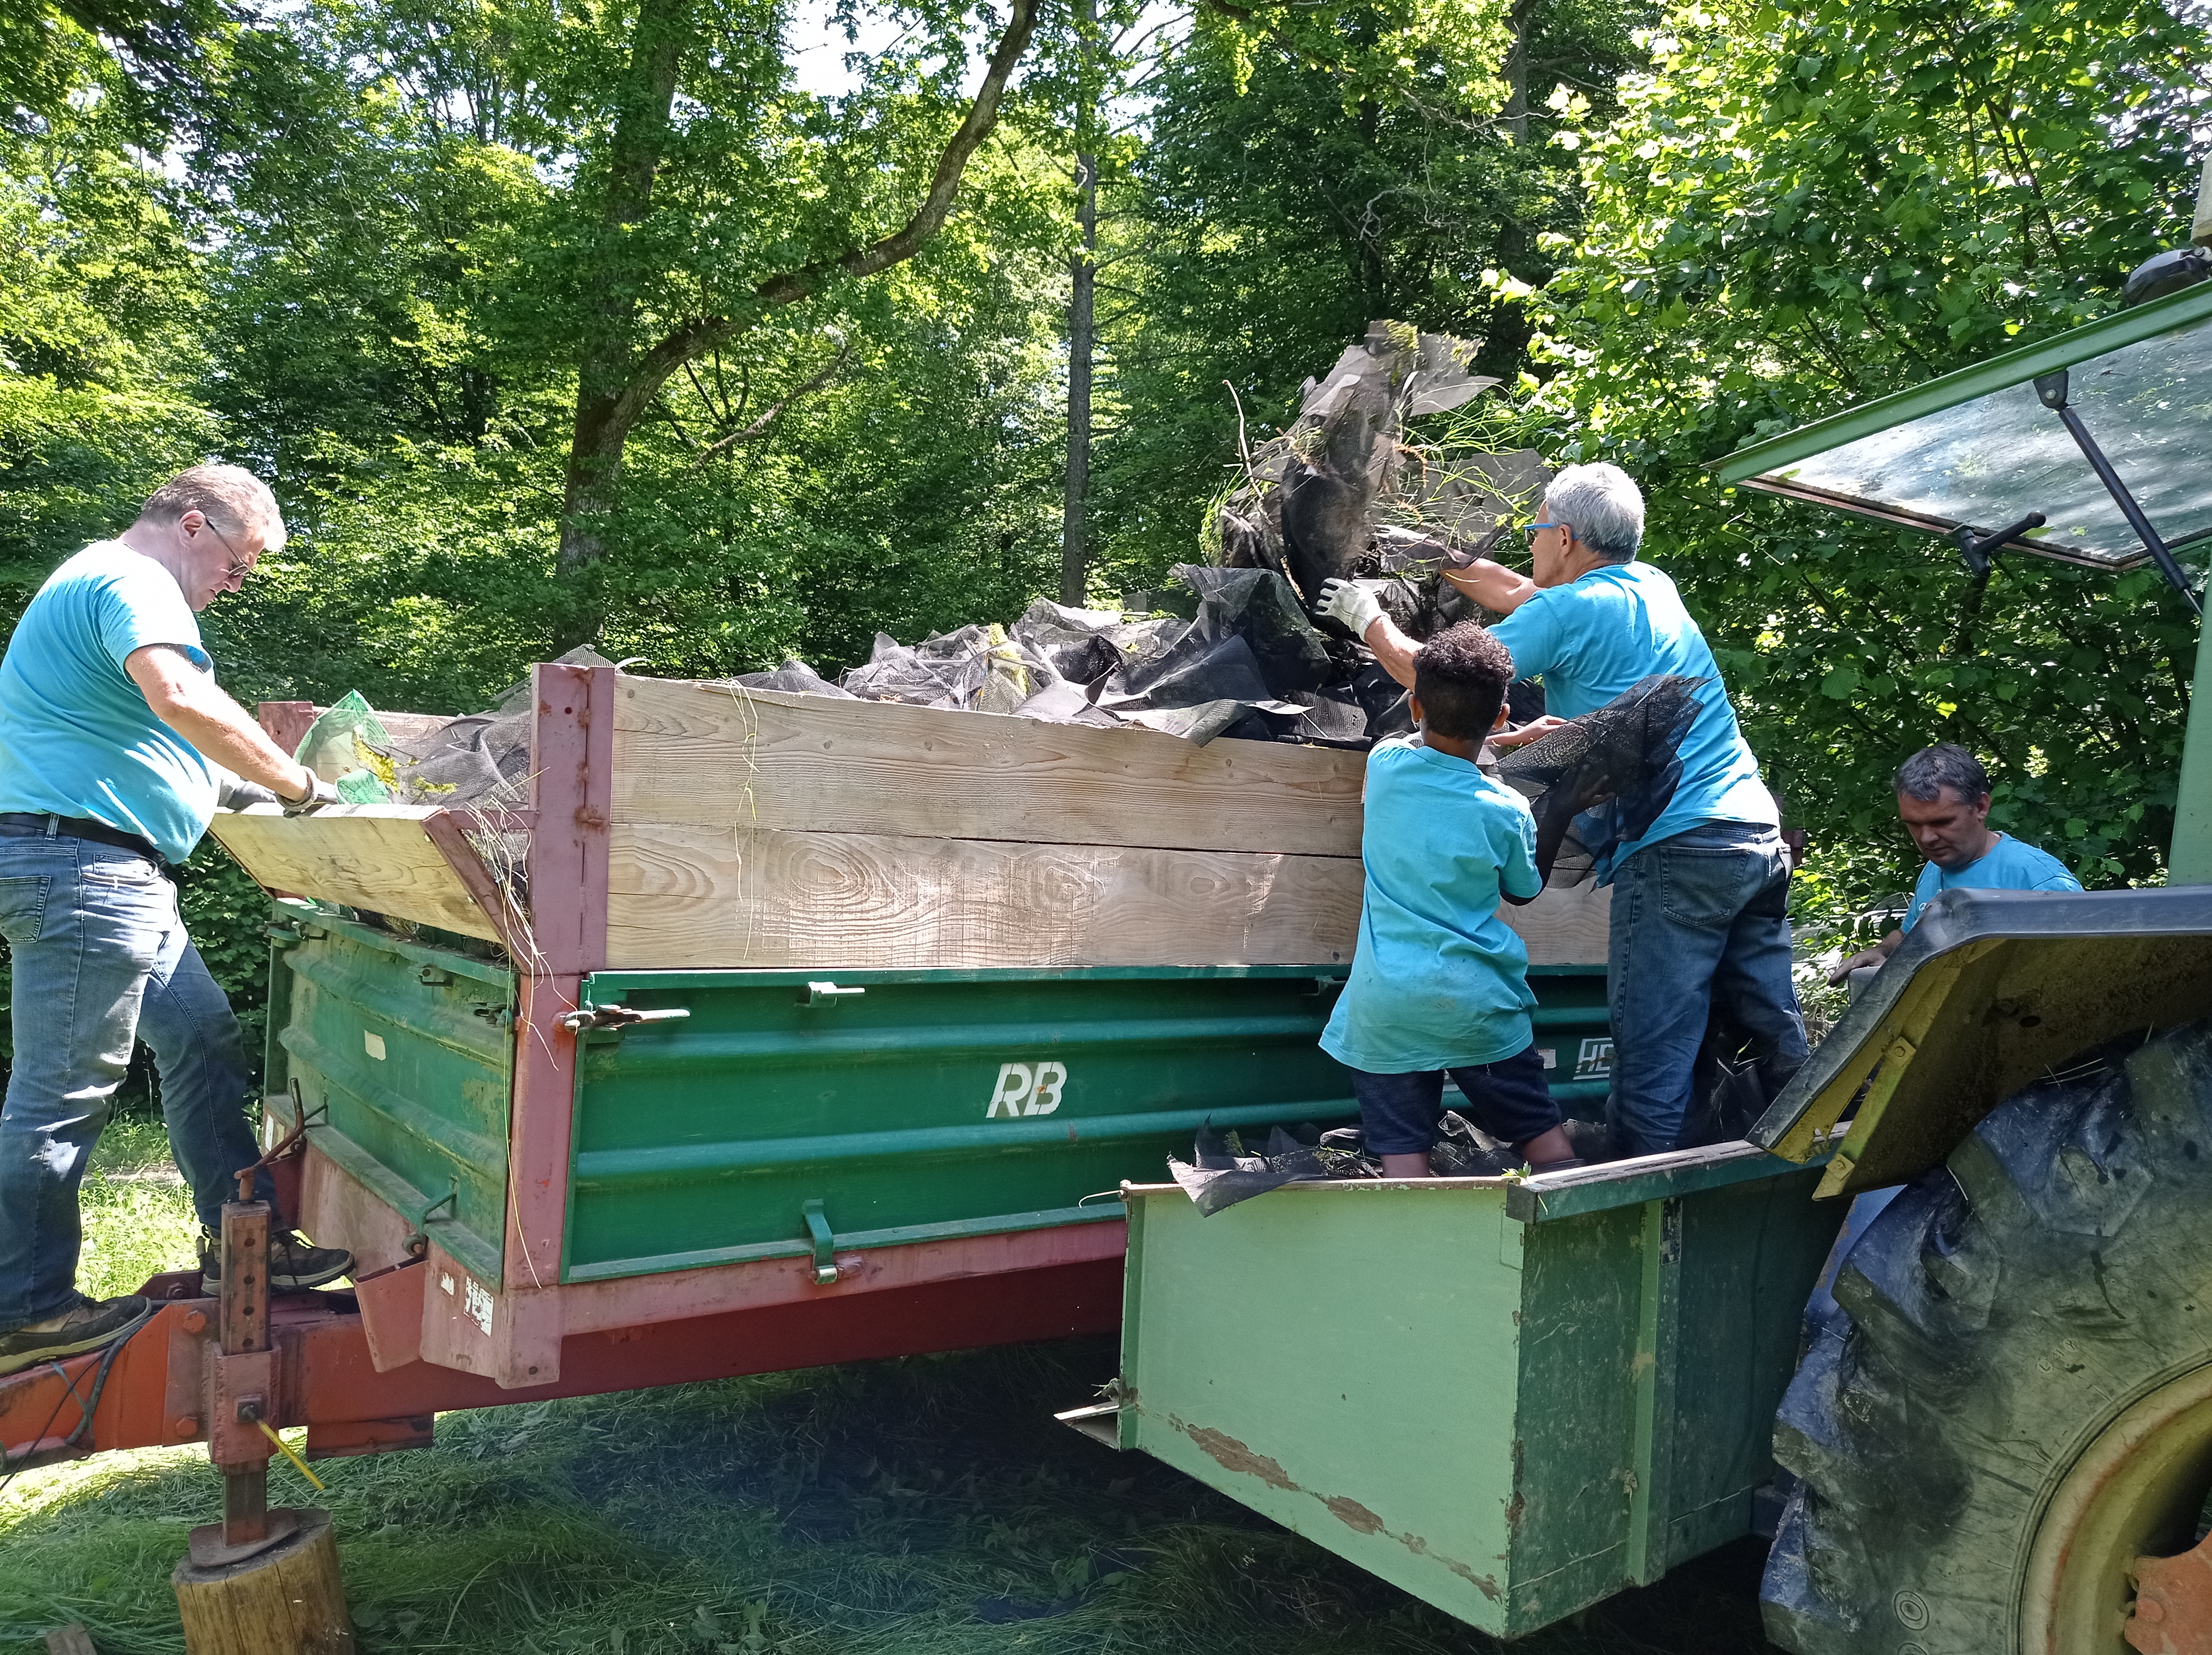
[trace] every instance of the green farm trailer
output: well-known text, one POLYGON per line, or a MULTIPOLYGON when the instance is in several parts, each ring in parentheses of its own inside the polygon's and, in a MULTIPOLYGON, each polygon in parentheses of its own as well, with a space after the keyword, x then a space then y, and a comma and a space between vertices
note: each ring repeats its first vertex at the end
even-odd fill
MULTIPOLYGON (((2169 888, 2081 894, 1945 893, 1743 1143, 1523 1180, 1294 1186, 1203 1219, 1172 1185, 1131 1186, 1121 1373, 1108 1401, 1062 1416, 1120 1447, 1147 1451, 1489 1633, 1523 1634, 1755 1529, 1774 1534, 1762 1596, 1770 1637, 1807 1655, 2212 1655, 2212 697, 2196 698, 2179 788, 2169 888), (1852 1196, 1897 1190, 1859 1210, 1816 1310, 1808 1308, 1852 1196)), ((1723 480, 1949 536, 1979 581, 1995 555, 2027 554, 2117 571, 2152 563, 2168 576, 2163 602, 2198 603, 2176 553, 2212 541, 2212 285, 2197 285, 1729 457, 1723 480)))
MULTIPOLYGON (((526 800, 507 806, 340 806, 297 818, 266 808, 220 817, 216 835, 273 896, 264 1123, 285 1221, 356 1256, 349 1289, 270 1297, 251 1264, 270 1215, 239 1208, 232 1295, 204 1297, 198 1269, 148 1283, 159 1311, 121 1345, 0 1378, 0 1442, 9 1469, 113 1448, 205 1441, 225 1480, 222 1519, 193 1538, 194 1589, 314 1538, 264 1502, 270 1427, 304 1427, 309 1459, 428 1445, 441 1411, 1115 1329, 1121 1317, 1125 1181, 1157 1176, 1199 1130, 1338 1125, 1356 1116, 1346 1076, 1316 1044, 1352 960, 1359 907, 1361 754, 1225 739, 1202 747, 1147 730, 1054 726, 975 713, 761 692, 555 664, 534 670, 526 800)), ((1537 1021, 1561 1098, 1594 1111, 1607 1089, 1604 893, 1563 889, 1517 912, 1540 986, 1537 1021)), ((264 723, 295 747, 316 709, 264 705, 264 723)), ((447 721, 392 716, 417 739, 447 721)))

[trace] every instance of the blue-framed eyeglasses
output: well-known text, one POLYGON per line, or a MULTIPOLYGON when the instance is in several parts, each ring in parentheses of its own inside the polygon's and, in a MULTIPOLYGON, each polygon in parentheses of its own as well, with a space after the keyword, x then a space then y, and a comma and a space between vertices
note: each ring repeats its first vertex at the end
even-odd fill
POLYGON ((1530 524, 1525 526, 1522 532, 1525 537, 1531 540, 1536 533, 1547 529, 1557 528, 1566 529, 1569 526, 1563 522, 1547 520, 1530 524))

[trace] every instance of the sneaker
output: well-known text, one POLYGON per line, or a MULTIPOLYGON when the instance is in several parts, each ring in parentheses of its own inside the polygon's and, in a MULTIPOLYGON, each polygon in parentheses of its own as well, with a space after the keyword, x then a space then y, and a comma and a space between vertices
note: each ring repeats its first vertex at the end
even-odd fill
MULTIPOLYGON (((349 1250, 314 1247, 294 1232, 271 1232, 270 1245, 270 1290, 276 1293, 295 1292, 318 1287, 349 1275, 355 1259, 349 1250)), ((221 1293, 221 1242, 217 1233, 203 1230, 200 1244, 203 1292, 212 1297, 221 1293)))
POLYGON ((47 1361, 97 1350, 131 1335, 151 1316, 155 1306, 143 1297, 132 1295, 97 1301, 80 1296, 78 1304, 62 1314, 0 1335, 0 1375, 9 1374, 47 1361))

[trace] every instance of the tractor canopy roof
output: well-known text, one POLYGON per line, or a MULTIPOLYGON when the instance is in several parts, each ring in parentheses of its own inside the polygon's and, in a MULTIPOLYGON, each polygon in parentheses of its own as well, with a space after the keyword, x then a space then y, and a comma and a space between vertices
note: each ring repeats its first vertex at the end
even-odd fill
POLYGON ((1986 536, 2041 512, 2046 522, 2007 537, 2002 545, 2069 563, 2118 571, 2143 563, 2150 555, 2035 381, 2069 369, 2058 401, 2071 406, 2168 547, 2200 563, 2212 549, 2212 283, 2203 283, 1736 451, 1715 468, 1723 482, 1825 504, 1866 517, 1950 536, 1963 526, 1986 536))

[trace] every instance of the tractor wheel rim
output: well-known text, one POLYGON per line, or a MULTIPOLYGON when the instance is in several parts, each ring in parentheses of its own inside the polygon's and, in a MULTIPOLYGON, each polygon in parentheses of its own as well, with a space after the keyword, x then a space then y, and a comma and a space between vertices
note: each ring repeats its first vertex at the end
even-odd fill
POLYGON ((2019 1603, 2019 1655, 2212 1655, 2212 1538, 2192 1552, 2189 1543, 2212 1476, 2212 1366, 2185 1373, 2150 1392, 2109 1422, 2074 1462, 2048 1503, 2036 1529, 2019 1603), (2136 1561, 2179 1552, 2178 1570, 2154 1571, 2144 1585, 2143 1617, 2137 1622, 2136 1561))

